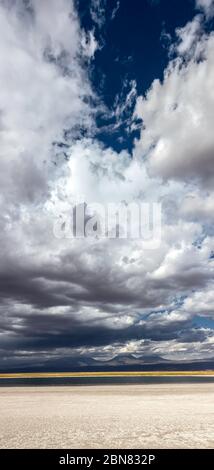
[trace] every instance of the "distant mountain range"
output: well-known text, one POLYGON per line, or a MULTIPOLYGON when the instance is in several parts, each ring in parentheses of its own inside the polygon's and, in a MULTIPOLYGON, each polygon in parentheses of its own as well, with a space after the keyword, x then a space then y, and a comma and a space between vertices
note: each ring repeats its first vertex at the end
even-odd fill
POLYGON ((195 370, 193 371, 202 370, 214 370, 214 359, 176 362, 167 360, 157 355, 146 355, 138 357, 131 354, 120 354, 109 360, 103 361, 98 360, 84 356, 69 357, 54 360, 50 359, 43 363, 35 365, 27 365, 23 364, 15 367, 6 369, 0 368, 0 372, 72 372, 87 371, 92 372, 107 371, 170 371, 195 370))

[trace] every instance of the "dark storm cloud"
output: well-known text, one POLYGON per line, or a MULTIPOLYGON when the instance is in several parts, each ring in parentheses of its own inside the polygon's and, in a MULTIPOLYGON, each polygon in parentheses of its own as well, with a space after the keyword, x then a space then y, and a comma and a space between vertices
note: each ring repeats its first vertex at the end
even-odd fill
MULTIPOLYGON (((81 245, 75 244, 68 250, 54 258, 49 257, 49 261, 37 260, 24 254, 21 258, 9 257, 2 253, 2 264, 0 268, 0 292, 2 298, 9 298, 30 304, 40 308, 45 308, 53 306, 68 306, 86 303, 94 306, 105 305, 124 306, 130 306, 140 309, 149 308, 151 309, 167 302, 169 296, 176 292, 205 287, 213 277, 213 268, 208 263, 201 266, 200 259, 194 259, 183 258, 182 263, 174 268, 174 272, 165 273, 163 278, 152 275, 145 275, 143 262, 140 267, 130 264, 132 270, 125 270, 114 263, 115 253, 108 245, 90 246, 84 240, 81 245)), ((120 249, 119 239, 114 245, 120 249)), ((197 256, 197 248, 192 254, 197 256)), ((131 248, 131 243, 127 243, 127 247, 131 248)), ((127 266, 127 261, 123 264, 127 266)))
MULTIPOLYGON (((173 317, 165 312, 147 314, 146 320, 141 319, 141 311, 150 310, 158 306, 161 302, 166 303, 173 292, 178 290, 180 282, 185 286, 187 273, 176 273, 167 286, 167 279, 161 280, 144 278, 143 287, 140 281, 140 275, 130 262, 132 272, 125 272, 119 267, 113 264, 113 252, 106 253, 95 244, 91 246, 81 243, 82 251, 77 242, 71 250, 66 250, 53 260, 38 259, 22 256, 21 260, 13 257, 3 263, 0 275, 1 308, 2 312, 0 326, 2 334, 0 347, 4 348, 3 358, 16 357, 17 352, 26 351, 28 355, 24 362, 33 364, 37 362, 37 358, 45 351, 47 356, 56 352, 60 355, 60 350, 88 349, 118 344, 125 346, 128 342, 146 340, 155 342, 176 341, 184 343, 201 342, 206 341, 207 336, 206 331, 199 330, 193 328, 193 320, 191 316, 179 312, 173 317), (130 319, 128 323, 123 318, 128 315, 130 319), (99 314, 95 314, 98 308, 99 314)), ((195 279, 193 275, 192 285, 200 280, 196 272, 195 279)), ((200 286, 206 282, 207 272, 201 280, 200 286)), ((198 267, 193 265, 192 274, 198 267)), ((130 267, 126 258, 125 265, 130 267)))
POLYGON ((14 348, 15 350, 20 348, 24 350, 34 351, 40 349, 53 350, 63 348, 71 348, 101 346, 117 343, 126 343, 131 340, 136 340, 149 339, 155 341, 164 341, 173 339, 177 339, 182 337, 182 341, 199 341, 203 339, 203 334, 199 334, 191 329, 192 321, 189 319, 170 321, 156 324, 155 320, 148 317, 146 322, 137 321, 133 324, 129 326, 116 327, 113 325, 107 325, 100 317, 99 321, 91 319, 83 319, 83 311, 78 315, 71 311, 67 314, 49 314, 37 312, 22 312, 21 304, 18 311, 15 316, 11 314, 2 317, 0 325, 1 331, 6 333, 3 341, 5 350, 14 348))
POLYGON ((1 356, 0 367, 3 371, 8 367, 24 366, 29 367, 44 367, 52 357, 51 367, 58 364, 62 367, 81 367, 81 358, 80 351, 84 352, 84 365, 88 360, 91 365, 93 353, 87 351, 111 345, 113 347, 124 346, 131 341, 145 341, 146 352, 148 356, 152 344, 157 344, 178 341, 192 348, 192 343, 203 345, 209 337, 210 332, 199 328, 194 328, 191 318, 177 318, 173 319, 168 315, 157 314, 157 322, 154 314, 148 315, 146 321, 136 319, 135 323, 128 326, 123 325, 116 328, 114 324, 107 324, 101 319, 88 319, 80 309, 78 313, 74 310, 66 313, 47 313, 39 311, 31 311, 20 304, 14 312, 11 305, 5 303, 2 311, 6 313, 1 316, 0 328, 1 334, 1 356))

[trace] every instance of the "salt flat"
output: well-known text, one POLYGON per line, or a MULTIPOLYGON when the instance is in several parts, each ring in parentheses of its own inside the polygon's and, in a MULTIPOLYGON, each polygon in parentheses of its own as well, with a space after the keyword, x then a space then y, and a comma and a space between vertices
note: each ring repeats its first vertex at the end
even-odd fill
POLYGON ((13 387, 0 387, 0 448, 137 448, 214 448, 214 383, 189 384, 124 385, 81 386, 13 387))

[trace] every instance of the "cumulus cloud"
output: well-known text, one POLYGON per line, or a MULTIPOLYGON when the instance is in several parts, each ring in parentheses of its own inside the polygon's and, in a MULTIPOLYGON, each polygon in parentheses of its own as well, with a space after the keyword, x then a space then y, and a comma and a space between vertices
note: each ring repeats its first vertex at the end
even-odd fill
POLYGON ((54 1, 50 10, 48 2, 36 1, 31 1, 26 8, 26 2, 19 0, 13 2, 0 2, 0 27, 1 31, 0 52, 1 60, 0 89, 1 111, 0 118, 1 140, 1 174, 0 178, 1 186, 8 198, 32 202, 47 195, 48 189, 48 181, 55 172, 55 165, 62 155, 57 147, 57 142, 62 141, 66 130, 74 134, 78 133, 84 127, 90 128, 92 124, 91 116, 93 110, 87 105, 87 100, 92 94, 87 75, 81 64, 81 45, 83 38, 72 2, 65 0, 61 2, 54 1))
POLYGON ((212 0, 196 0, 196 7, 204 12, 207 17, 207 18, 211 18, 214 14, 214 1, 212 0))
POLYGON ((203 315, 210 317, 209 316, 213 317, 214 313, 214 295, 213 286, 212 284, 206 289, 207 290, 194 292, 191 296, 188 297, 184 303, 184 309, 192 314, 203 315))
POLYGON ((207 195, 203 195, 196 191, 192 193, 186 194, 183 200, 180 208, 180 212, 183 217, 192 220, 200 220, 202 224, 203 222, 207 224, 210 228, 212 227, 214 214, 213 215, 214 199, 214 195, 212 191, 207 195))
POLYGON ((189 22, 183 27, 176 30, 176 33, 178 40, 177 44, 172 45, 171 50, 171 54, 175 50, 178 55, 190 57, 194 54, 196 55, 198 45, 198 41, 200 38, 203 30, 202 27, 202 17, 198 14, 193 20, 189 22))
MULTIPOLYGON (((136 151, 147 159, 150 174, 160 176, 166 180, 170 179, 197 182, 204 186, 212 187, 214 175, 213 176, 214 141, 212 129, 212 121, 214 102, 213 89, 212 85, 214 78, 214 37, 212 33, 208 36, 203 35, 198 47, 202 59, 198 60, 198 51, 196 58, 194 54, 187 62, 179 58, 171 61, 165 72, 163 83, 158 80, 154 81, 150 89, 145 97, 139 97, 136 106, 136 115, 142 118, 144 124, 140 140, 136 147, 136 151)), ((188 46, 192 48, 192 38, 188 46)), ((184 50, 186 54, 187 40, 184 50)))

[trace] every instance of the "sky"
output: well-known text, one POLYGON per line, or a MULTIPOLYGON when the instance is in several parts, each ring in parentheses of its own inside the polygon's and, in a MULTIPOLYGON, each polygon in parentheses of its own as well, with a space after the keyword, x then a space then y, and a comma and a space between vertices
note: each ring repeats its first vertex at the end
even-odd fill
POLYGON ((156 356, 176 362, 214 359, 214 295, 213 282, 214 260, 214 235, 213 230, 214 184, 214 0, 0 0, 0 260, 0 367, 2 371, 36 366, 44 369, 47 363, 56 364, 58 368, 78 359, 105 361, 123 353, 145 358, 156 356), (141 239, 88 237, 82 238, 57 237, 54 230, 56 222, 73 211, 76 201, 83 201, 86 207, 95 202, 104 205, 111 203, 159 203, 162 208, 162 233, 160 245, 151 249, 145 248, 141 239))

